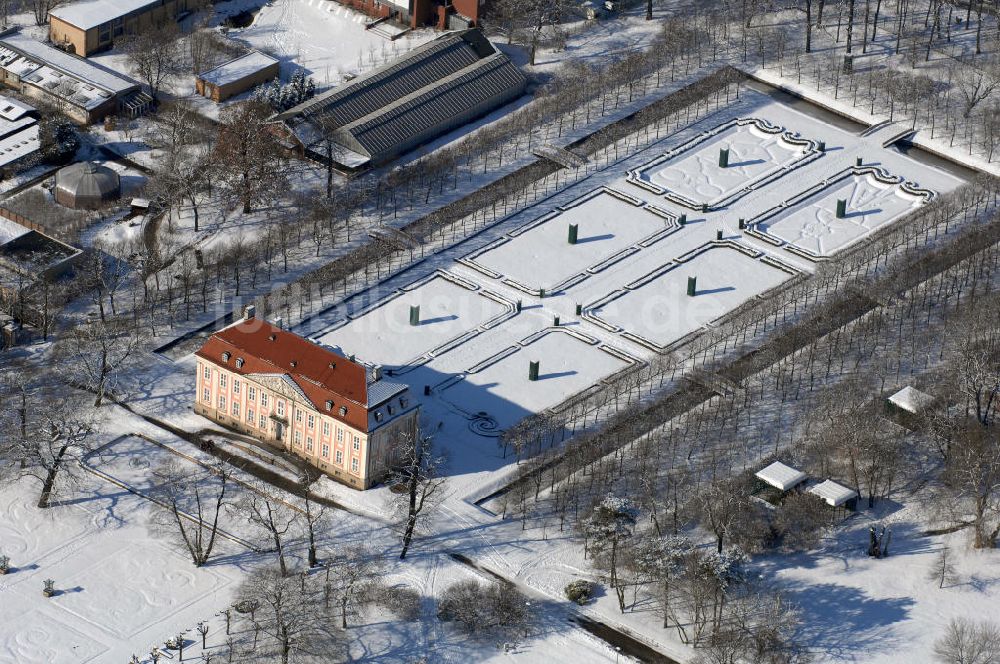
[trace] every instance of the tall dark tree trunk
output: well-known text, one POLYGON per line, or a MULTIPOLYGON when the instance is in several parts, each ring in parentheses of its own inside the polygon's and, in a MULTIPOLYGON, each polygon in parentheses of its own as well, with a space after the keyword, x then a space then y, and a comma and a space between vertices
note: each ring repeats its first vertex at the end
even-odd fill
POLYGON ((417 482, 413 481, 410 486, 409 503, 409 510, 403 538, 403 544, 399 559, 405 559, 412 540, 413 535, 417 518, 416 510, 417 494, 417 482))
MULTIPOLYGON (((981 46, 981 37, 983 21, 983 7, 985 0, 980 0, 978 5, 977 16, 976 46, 976 53, 977 55, 982 53, 981 46)), ((998 20, 998 25, 1000 25, 1000 20, 998 20)), ((971 4, 972 0, 970 0, 970 8, 971 4)))
POLYGON ((852 54, 853 42, 853 34, 855 15, 855 8, 856 0, 848 0, 848 19, 846 45, 846 52, 848 55, 852 54))
POLYGON ((805 53, 811 53, 812 49, 812 4, 813 0, 806 0, 806 30, 805 53))
POLYGON ((60 449, 47 472, 42 488, 37 507, 45 509, 49 507, 49 502, 54 485, 55 480, 65 454, 69 445, 63 445, 60 449))

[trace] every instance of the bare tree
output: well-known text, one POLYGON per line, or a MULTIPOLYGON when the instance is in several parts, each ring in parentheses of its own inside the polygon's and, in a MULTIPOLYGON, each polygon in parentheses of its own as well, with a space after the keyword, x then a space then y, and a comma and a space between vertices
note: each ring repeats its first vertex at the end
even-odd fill
POLYGON ((183 52, 179 42, 180 31, 176 22, 170 21, 154 28, 126 37, 121 45, 136 73, 148 86, 153 97, 157 98, 164 82, 171 77, 184 73, 183 52))
POLYGON ((1000 400, 1000 338, 988 339, 974 338, 966 340, 959 352, 958 365, 958 374, 962 391, 974 403, 976 420, 983 426, 989 425, 992 421, 1000 400))
POLYGON ((255 206, 268 202, 285 190, 286 180, 282 150, 268 122, 271 113, 269 107, 261 102, 249 101, 228 106, 222 111, 220 119, 221 123, 212 162, 217 168, 218 179, 233 202, 241 204, 244 213, 250 213, 255 206))
POLYGON ((64 364, 67 377, 77 382, 84 388, 95 394, 94 406, 101 406, 107 392, 117 387, 120 373, 139 345, 141 338, 131 319, 120 317, 86 322, 71 328, 57 344, 54 351, 56 355, 64 364))
POLYGON ((941 547, 928 570, 927 579, 938 583, 938 588, 942 588, 947 584, 951 585, 955 583, 957 579, 957 573, 952 558, 950 547, 946 545, 941 547))
POLYGON ((161 531, 178 537, 188 551, 195 566, 202 567, 211 557, 219 531, 219 521, 225 506, 231 471, 226 463, 220 461, 210 469, 193 472, 175 460, 170 460, 150 472, 156 484, 152 495, 159 507, 151 524, 161 531))
POLYGON ((337 598, 340 610, 341 625, 343 629, 348 629, 348 617, 357 615, 363 607, 377 600, 383 587, 383 577, 386 569, 383 561, 372 548, 365 546, 352 546, 335 550, 326 564, 335 571, 332 592, 337 598))
POLYGON ((994 548, 1000 532, 1000 441, 996 427, 981 427, 973 424, 962 429, 953 439, 943 475, 943 483, 938 502, 940 509, 947 519, 957 527, 973 527, 975 548, 994 548))
POLYGON ((54 375, 43 373, 39 379, 32 380, 26 375, 12 376, 1 384, 0 403, 5 404, 0 437, 0 476, 30 477, 40 482, 39 508, 48 508, 57 479, 73 479, 78 468, 78 462, 91 448, 92 423, 79 399, 54 375))
POLYGON ((443 458, 434 454, 430 437, 419 435, 413 436, 405 436, 400 442, 396 455, 399 460, 399 467, 392 475, 390 483, 403 486, 405 490, 396 501, 397 510, 403 514, 404 523, 400 559, 404 559, 410 547, 419 518, 429 506, 435 503, 446 483, 446 479, 440 475, 444 462, 443 458))
POLYGON ((327 513, 325 505, 315 503, 312 499, 309 489, 311 481, 308 473, 303 473, 300 477, 300 484, 304 510, 304 516, 307 530, 308 544, 307 558, 309 567, 314 567, 318 566, 316 532, 325 526, 327 519, 327 513))
POLYGON ((734 480, 718 481, 695 497, 696 510, 702 525, 715 535, 717 552, 722 554, 724 540, 735 533, 743 522, 743 518, 749 511, 749 501, 745 482, 734 480))
POLYGON ((964 103, 962 116, 968 119, 977 105, 992 95, 1000 86, 1000 66, 995 62, 990 62, 982 67, 964 63, 955 64, 954 83, 960 94, 964 103))
POLYGON ((1000 660, 1000 628, 994 623, 987 621, 977 622, 967 618, 961 617, 951 620, 944 633, 934 644, 934 653, 937 660, 943 664, 994 664, 1000 660))
POLYGON ((304 575, 290 577, 276 569, 265 569, 253 573, 244 582, 237 593, 238 605, 259 607, 255 612, 255 627, 270 637, 270 642, 254 650, 254 657, 266 657, 276 653, 283 664, 288 664, 292 656, 313 657, 322 657, 324 661, 337 661, 343 650, 343 644, 334 628, 335 622, 331 614, 325 607, 321 585, 316 576, 304 575), (269 652, 270 647, 277 648, 275 653, 269 652))
POLYGON ((297 520, 297 514, 291 506, 269 494, 269 486, 262 482, 254 482, 234 506, 235 511, 263 533, 264 537, 272 543, 278 558, 279 569, 282 575, 288 575, 288 570, 285 555, 285 537, 297 520))
POLYGON ((64 3, 64 0, 29 0, 29 4, 35 20, 35 25, 40 26, 45 25, 49 19, 49 12, 64 3))

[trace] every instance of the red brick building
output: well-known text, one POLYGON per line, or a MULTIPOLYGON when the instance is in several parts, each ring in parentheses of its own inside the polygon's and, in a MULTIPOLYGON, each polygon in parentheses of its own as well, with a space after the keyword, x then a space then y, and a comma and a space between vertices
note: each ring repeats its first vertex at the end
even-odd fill
POLYGON ((394 17, 414 28, 426 26, 435 26, 441 29, 462 29, 479 25, 488 0, 335 0, 338 2, 377 19, 382 18, 394 17))
POLYGON ((398 443, 418 434, 419 403, 410 397, 408 386, 381 379, 378 371, 341 356, 328 349, 258 318, 249 318, 213 334, 197 353, 195 412, 233 430, 245 433, 300 457, 341 482, 363 490, 383 479, 394 464, 398 443))

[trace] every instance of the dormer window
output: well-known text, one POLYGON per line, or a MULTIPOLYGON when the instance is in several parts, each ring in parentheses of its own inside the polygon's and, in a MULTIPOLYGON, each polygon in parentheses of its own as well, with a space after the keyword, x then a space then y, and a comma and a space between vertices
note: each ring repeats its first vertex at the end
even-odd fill
POLYGON ((329 364, 329 368, 331 369, 335 369, 336 367, 336 362, 330 362, 329 364))
POLYGON ((327 410, 332 410, 334 406, 334 402, 331 400, 326 400, 325 405, 327 410))
POLYGON ((341 406, 339 410, 339 413, 342 417, 347 415, 348 410, 346 406, 341 406))
POLYGON ((389 415, 392 415, 394 411, 394 409, 392 405, 390 404, 388 405, 387 406, 387 411, 389 415))
POLYGON ((236 368, 242 368, 244 364, 244 359, 242 358, 237 358, 236 361, 236 368))
POLYGON ((228 363, 232 355, 228 352, 223 352, 222 355, 222 361, 228 363))
POLYGON ((276 339, 276 335, 274 334, 272 334, 268 336, 268 340, 271 341, 275 341, 276 339))
POLYGON ((290 362, 290 366, 293 368, 297 366, 297 361, 294 360, 290 362))
POLYGON ((400 397, 399 402, 401 407, 404 408, 407 406, 407 398, 405 397, 400 397))
POLYGON ((376 411, 374 414, 375 419, 377 422, 381 422, 383 418, 383 415, 381 411, 376 411))

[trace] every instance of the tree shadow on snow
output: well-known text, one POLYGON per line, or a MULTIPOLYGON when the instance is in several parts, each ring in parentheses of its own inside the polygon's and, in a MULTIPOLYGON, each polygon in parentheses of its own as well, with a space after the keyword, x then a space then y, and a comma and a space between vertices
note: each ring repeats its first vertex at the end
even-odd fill
POLYGON ((859 653, 875 648, 885 651, 893 646, 895 639, 891 631, 892 626, 907 619, 914 602, 913 598, 905 597, 880 599, 872 598, 860 589, 825 583, 824 584, 796 585, 785 587, 789 598, 800 608, 803 625, 802 642, 810 648, 838 660, 846 660, 859 653))

